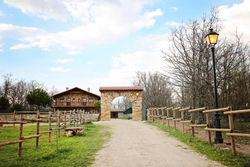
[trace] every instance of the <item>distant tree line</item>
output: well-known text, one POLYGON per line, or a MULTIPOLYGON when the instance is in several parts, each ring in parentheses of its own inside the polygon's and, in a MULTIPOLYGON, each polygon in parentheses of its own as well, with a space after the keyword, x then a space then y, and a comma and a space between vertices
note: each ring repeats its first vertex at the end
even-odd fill
POLYGON ((44 85, 40 84, 36 81, 35 80, 27 82, 28 81, 14 79, 11 74, 5 74, 7 75, 3 75, 0 81, 0 112, 9 112, 15 110, 35 110, 42 106, 45 107, 52 103, 52 100, 49 95, 44 89, 44 85))

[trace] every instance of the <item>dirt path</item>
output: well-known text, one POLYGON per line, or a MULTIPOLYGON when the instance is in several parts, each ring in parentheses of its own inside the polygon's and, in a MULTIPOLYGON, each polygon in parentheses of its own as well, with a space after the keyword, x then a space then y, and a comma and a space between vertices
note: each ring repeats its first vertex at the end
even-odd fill
POLYGON ((96 160, 92 167, 146 167, 144 166, 153 167, 219 167, 224 166, 214 161, 209 160, 204 156, 197 153, 189 149, 188 150, 188 146, 171 137, 168 137, 167 134, 161 131, 155 127, 151 126, 139 121, 123 120, 110 120, 112 121, 100 122, 95 122, 98 124, 105 125, 111 127, 112 131, 112 136, 110 141, 106 145, 103 149, 97 152, 96 160))

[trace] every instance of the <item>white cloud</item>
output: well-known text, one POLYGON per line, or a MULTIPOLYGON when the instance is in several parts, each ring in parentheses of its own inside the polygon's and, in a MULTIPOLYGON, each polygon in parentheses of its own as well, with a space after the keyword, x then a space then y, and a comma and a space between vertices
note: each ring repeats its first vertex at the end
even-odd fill
POLYGON ((47 49, 51 46, 60 46, 68 50, 68 54, 77 54, 85 47, 92 44, 100 44, 112 41, 120 37, 139 30, 143 28, 148 28, 153 26, 155 22, 155 17, 163 15, 161 9, 157 9, 152 11, 144 11, 145 6, 151 4, 153 0, 124 0, 118 1, 110 0, 104 1, 100 0, 94 1, 88 0, 84 1, 72 0, 63 0, 61 1, 57 0, 53 1, 41 0, 34 1, 26 0, 21 1, 17 0, 5 0, 5 3, 20 9, 24 13, 30 14, 41 17, 45 19, 49 19, 72 18, 78 21, 79 24, 73 28, 67 31, 52 33, 47 32, 40 35, 38 34, 34 36, 28 35, 19 39, 20 42, 10 48, 13 49, 21 49, 25 48, 38 47, 43 49, 47 49))
POLYGON ((1 10, 0 12, 0 17, 3 16, 4 16, 4 14, 1 10))
POLYGON ((46 20, 51 18, 56 19, 64 19, 67 15, 67 11, 64 4, 59 0, 49 0, 51 1, 45 0, 4 0, 4 2, 8 4, 10 6, 17 8, 19 8, 23 13, 32 15, 40 17, 46 20))
POLYGON ((4 51, 3 50, 3 45, 4 44, 0 43, 0 52, 4 51))
POLYGON ((93 64, 93 62, 89 61, 86 63, 89 65, 93 64))
POLYGON ((185 26, 185 24, 183 23, 172 21, 168 21, 170 22, 167 22, 164 24, 170 28, 176 28, 181 26, 185 26))
POLYGON ((244 41, 249 42, 250 37, 250 33, 249 29, 250 25, 250 18, 249 20, 250 14, 250 0, 245 0, 241 3, 232 5, 231 7, 227 6, 221 6, 218 8, 219 12, 219 16, 222 20, 223 26, 223 30, 220 35, 229 37, 231 36, 227 34, 231 34, 235 32, 237 30, 238 33, 241 34, 244 41))
POLYGON ((68 58, 65 58, 61 59, 57 59, 56 62, 64 64, 67 63, 74 61, 73 60, 68 58))
POLYGON ((176 7, 171 7, 171 10, 176 11, 179 9, 176 7))
POLYGON ((165 49, 167 50, 168 45, 169 41, 168 39, 169 35, 167 34, 162 34, 160 35, 150 35, 140 39, 141 45, 142 43, 142 48, 139 50, 134 52, 128 53, 121 53, 118 57, 114 57, 113 60, 112 64, 112 68, 109 73, 102 78, 97 78, 93 80, 93 84, 101 86, 122 86, 131 85, 131 82, 135 79, 136 73, 137 71, 150 72, 159 71, 163 71, 165 64, 162 58, 162 55, 161 50, 165 49))
POLYGON ((68 72, 73 71, 69 68, 57 67, 54 67, 50 68, 50 71, 55 72, 68 72))

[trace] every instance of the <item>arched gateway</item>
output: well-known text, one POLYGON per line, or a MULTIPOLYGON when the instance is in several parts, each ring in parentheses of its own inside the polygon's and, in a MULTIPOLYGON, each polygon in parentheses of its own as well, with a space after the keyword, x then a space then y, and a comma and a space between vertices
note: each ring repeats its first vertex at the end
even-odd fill
POLYGON ((131 101, 132 105, 132 119, 135 120, 142 120, 142 95, 143 87, 137 87, 139 86, 135 87, 100 87, 101 97, 101 120, 110 120, 111 115, 110 114, 111 104, 112 102, 116 97, 123 96, 127 98, 131 101))

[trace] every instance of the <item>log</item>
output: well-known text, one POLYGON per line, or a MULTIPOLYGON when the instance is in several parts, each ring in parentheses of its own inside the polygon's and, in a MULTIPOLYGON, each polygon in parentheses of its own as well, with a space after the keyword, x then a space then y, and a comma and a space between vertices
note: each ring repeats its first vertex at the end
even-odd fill
POLYGON ((39 134, 43 134, 52 132, 52 130, 48 130, 50 131, 40 131, 39 134))
POLYGON ((28 122, 18 121, 0 121, 0 124, 26 124, 28 122))
POLYGON ((182 123, 191 123, 191 120, 185 120, 183 121, 179 121, 182 123))
POLYGON ((245 109, 247 110, 241 110, 229 111, 223 113, 225 114, 239 114, 250 113, 250 109, 245 109))
POLYGON ((11 144, 14 144, 24 142, 26 140, 14 140, 16 141, 12 141, 4 142, 0 143, 0 147, 3 146, 11 144))
POLYGON ((184 111, 189 110, 192 108, 190 107, 187 107, 183 108, 179 110, 180 112, 184 111))
POLYGON ((204 128, 204 130, 209 131, 215 131, 226 132, 230 132, 232 130, 230 129, 225 129, 211 128, 204 128))
POLYGON ((177 119, 172 119, 175 121, 181 121, 181 118, 175 118, 177 119))
POLYGON ((33 138, 37 138, 41 136, 42 135, 34 135, 32 136, 26 136, 22 138, 25 140, 33 138))
POLYGON ((208 125, 206 124, 193 124, 188 126, 192 127, 206 127, 208 125))
POLYGON ((173 120, 175 118, 172 117, 170 117, 165 119, 169 120, 173 120))
POLYGON ((35 119, 23 118, 23 120, 32 121, 42 121, 42 119, 35 119))
POLYGON ((188 110, 188 112, 194 112, 206 110, 206 107, 202 107, 200 108, 199 108, 188 110))
POLYGON ((13 115, 13 113, 0 113, 0 115, 13 115))
POLYGON ((226 133, 226 135, 231 136, 245 137, 250 137, 250 134, 238 133, 226 133))
POLYGON ((203 111, 203 113, 207 113, 216 112, 228 111, 232 109, 231 108, 230 106, 228 107, 223 108, 213 109, 203 111))
POLYGON ((172 111, 178 110, 181 108, 179 107, 171 109, 174 110, 172 111))
POLYGON ((37 114, 37 111, 16 111, 17 114, 37 114))

